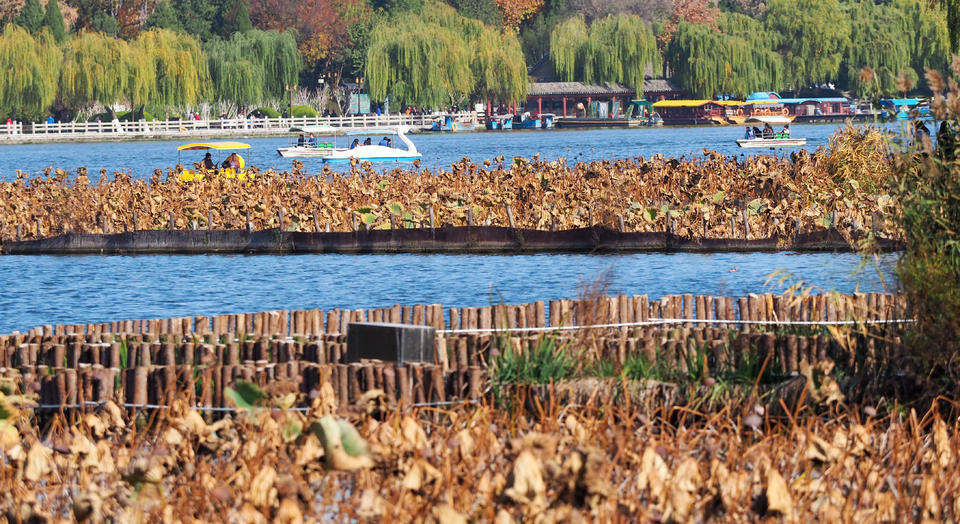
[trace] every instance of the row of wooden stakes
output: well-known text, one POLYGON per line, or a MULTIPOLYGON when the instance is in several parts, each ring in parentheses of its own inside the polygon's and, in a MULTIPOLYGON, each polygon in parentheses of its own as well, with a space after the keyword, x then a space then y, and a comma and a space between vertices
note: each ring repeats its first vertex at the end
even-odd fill
POLYGON ((26 387, 38 390, 40 410, 79 408, 92 408, 103 402, 112 401, 134 408, 152 408, 168 406, 175 400, 185 401, 186 405, 217 409, 233 407, 224 391, 240 380, 254 383, 269 393, 277 384, 294 385, 291 390, 299 393, 300 407, 306 406, 325 382, 331 385, 340 407, 353 405, 369 390, 378 389, 383 391, 388 402, 408 406, 439 404, 460 400, 478 400, 484 395, 485 375, 483 368, 473 367, 461 372, 444 372, 439 365, 420 363, 401 364, 375 361, 349 364, 318 364, 307 362, 291 361, 281 364, 220 365, 199 367, 189 365, 141 366, 125 369, 91 366, 74 369, 40 367, 36 373, 21 376, 26 387))
MULTIPOLYGON (((545 342, 564 352, 566 358, 595 363, 610 362, 621 365, 634 357, 684 374, 692 364, 700 366, 711 374, 721 374, 735 370, 746 362, 758 362, 770 357, 769 368, 785 374, 799 373, 804 363, 811 364, 829 358, 855 372, 896 361, 903 348, 897 327, 873 326, 866 330, 843 330, 832 334, 807 328, 794 332, 748 332, 708 326, 662 328, 649 326, 599 331, 502 335, 492 334, 450 334, 434 338, 434 358, 425 364, 436 365, 444 373, 464 373, 473 368, 487 369, 496 356, 511 351, 518 355, 531 354, 545 342)), ((180 338, 150 341, 151 335, 130 335, 109 341, 110 335, 99 335, 101 341, 85 341, 93 335, 46 336, 40 340, 0 349, 0 368, 15 370, 22 376, 44 375, 65 370, 104 369, 119 370, 188 367, 195 369, 222 367, 272 368, 276 366, 356 364, 346 361, 346 338, 342 335, 325 335, 303 340, 274 338, 214 340, 180 338)))
POLYGON ((239 333, 257 336, 304 336, 345 333, 350 322, 384 322, 428 325, 440 330, 462 330, 515 329, 621 323, 649 322, 665 318, 672 319, 783 322, 805 322, 855 320, 866 321, 902 319, 907 317, 907 304, 903 295, 870 292, 849 294, 824 294, 797 296, 768 293, 734 297, 698 295, 667 295, 655 300, 643 295, 601 296, 578 300, 562 299, 515 305, 501 304, 481 307, 445 308, 440 304, 394 306, 390 308, 314 310, 284 310, 222 315, 117 321, 102 323, 39 326, 28 331, 26 335, 107 334, 214 334, 239 333))

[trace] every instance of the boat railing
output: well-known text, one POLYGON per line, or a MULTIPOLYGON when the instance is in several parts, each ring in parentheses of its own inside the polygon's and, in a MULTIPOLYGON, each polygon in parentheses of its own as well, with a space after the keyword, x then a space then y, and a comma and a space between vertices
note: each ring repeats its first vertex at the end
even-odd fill
MULTIPOLYGON (((241 135, 272 134, 286 132, 293 127, 316 126, 327 126, 348 129, 377 128, 404 126, 424 130, 431 129, 435 115, 423 114, 417 115, 395 114, 380 115, 369 114, 332 117, 263 118, 238 118, 186 120, 142 120, 129 122, 113 121, 33 123, 15 122, 8 124, 0 123, 0 140, 12 140, 31 137, 52 139, 61 138, 140 136, 241 135)), ((450 115, 457 121, 477 120, 476 112, 461 112, 450 115)))

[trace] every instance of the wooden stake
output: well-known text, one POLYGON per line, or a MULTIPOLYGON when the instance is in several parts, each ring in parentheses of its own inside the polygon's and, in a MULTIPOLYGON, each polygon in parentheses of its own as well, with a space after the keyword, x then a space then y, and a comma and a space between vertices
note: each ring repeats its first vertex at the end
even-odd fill
POLYGON ((169 224, 168 229, 173 230, 177 229, 176 228, 176 224, 174 214, 172 210, 170 213, 169 211, 169 224))
POLYGON ((508 219, 508 223, 510 228, 514 228, 516 227, 512 210, 510 205, 506 203, 505 208, 506 214, 508 219))
POLYGON ((250 211, 248 210, 247 209, 245 213, 246 217, 246 228, 248 232, 252 232, 253 230, 253 224, 251 220, 250 211))

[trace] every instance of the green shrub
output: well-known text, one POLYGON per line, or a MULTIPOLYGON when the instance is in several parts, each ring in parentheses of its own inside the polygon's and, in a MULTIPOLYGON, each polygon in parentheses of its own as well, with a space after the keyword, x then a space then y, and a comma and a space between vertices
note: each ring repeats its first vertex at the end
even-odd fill
MULTIPOLYGON (((115 113, 118 120, 124 122, 130 122, 132 117, 131 112, 129 111, 119 111, 115 113)), ((102 122, 110 122, 112 119, 109 113, 105 112, 90 117, 88 121, 94 123, 99 116, 102 122)), ((157 119, 149 112, 145 111, 142 118, 147 121, 153 121, 157 119)))
POLYGON ((316 110, 309 106, 305 105, 293 105, 291 115, 294 118, 313 118, 319 116, 316 110))
MULTIPOLYGON (((908 145, 897 159, 891 191, 901 202, 900 224, 903 231, 904 251, 898 263, 897 272, 916 323, 912 325, 905 340, 915 370, 919 372, 930 394, 946 393, 955 395, 960 393, 960 229, 960 163, 957 146, 960 142, 960 109, 947 101, 948 94, 953 101, 960 95, 956 82, 948 88, 942 75, 930 70, 927 75, 928 83, 934 95, 931 105, 936 121, 942 121, 940 130, 936 132, 936 148, 928 135, 915 131, 904 138, 908 145)), ((960 78, 960 61, 955 60, 954 79, 960 78)))
POLYGON ((247 115, 251 116, 258 111, 262 113, 265 117, 270 118, 278 118, 282 115, 277 111, 268 107, 260 107, 252 111, 247 115))
POLYGON ((492 375, 494 384, 546 384, 570 377, 575 369, 575 364, 568 354, 565 347, 558 347, 556 338, 547 336, 540 339, 534 349, 520 353, 514 350, 507 339, 501 340, 499 346, 506 348, 492 358, 492 375))

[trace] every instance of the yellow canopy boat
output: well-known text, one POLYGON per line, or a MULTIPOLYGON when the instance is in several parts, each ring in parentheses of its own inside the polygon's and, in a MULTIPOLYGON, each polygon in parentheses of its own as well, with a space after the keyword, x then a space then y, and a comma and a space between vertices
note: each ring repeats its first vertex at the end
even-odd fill
MULTIPOLYGON (((229 167, 222 167, 204 170, 200 170, 184 169, 178 173, 178 180, 185 181, 204 180, 206 171, 225 178, 234 178, 245 181, 248 177, 248 173, 245 169, 245 161, 243 157, 237 153, 233 153, 237 158, 237 168, 229 167)), ((246 143, 230 141, 220 141, 218 142, 196 143, 185 144, 177 147, 178 153, 178 164, 182 164, 180 159, 182 151, 215 150, 231 150, 248 149, 252 146, 246 143)), ((214 166, 220 166, 220 158, 214 161, 214 166)))

